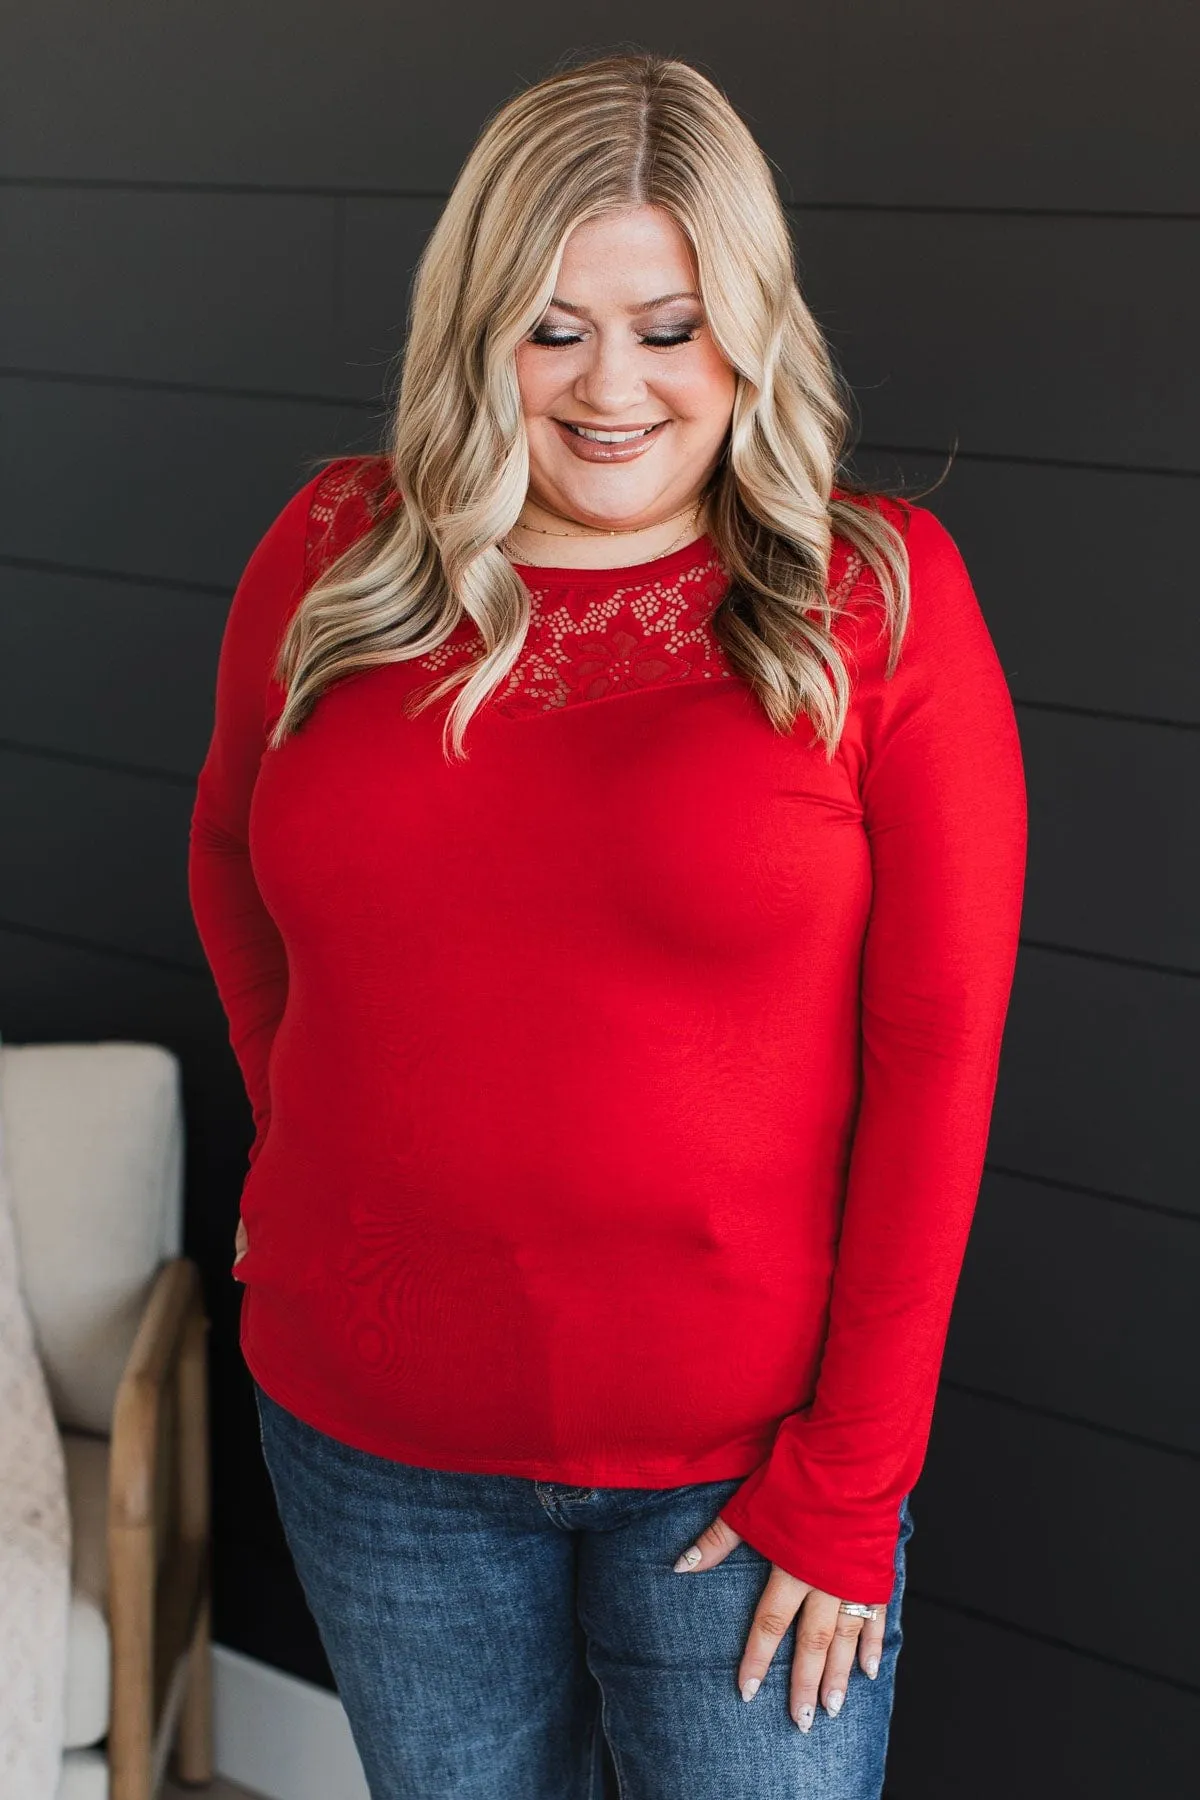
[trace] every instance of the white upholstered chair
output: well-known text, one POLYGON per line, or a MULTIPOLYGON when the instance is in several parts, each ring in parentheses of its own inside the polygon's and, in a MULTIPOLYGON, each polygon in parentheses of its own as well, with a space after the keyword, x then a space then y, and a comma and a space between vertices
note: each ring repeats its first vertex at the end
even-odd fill
POLYGON ((184 1133, 178 1059, 158 1044, 110 1041, 0 1046, 0 1111, 24 1287, 65 1451, 73 1541, 64 1759, 58 1800, 152 1800, 175 1745, 179 1779, 203 1784, 211 1778, 208 1546, 209 1528, 205 1320, 197 1267, 180 1255, 184 1133))

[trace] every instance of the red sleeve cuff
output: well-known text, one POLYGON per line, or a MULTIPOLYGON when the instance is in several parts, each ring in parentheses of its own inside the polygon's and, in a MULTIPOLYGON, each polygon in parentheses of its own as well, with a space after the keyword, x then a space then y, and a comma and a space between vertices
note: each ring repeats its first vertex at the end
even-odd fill
POLYGON ((869 1605, 889 1603, 893 1588, 902 1503, 863 1502, 842 1506, 791 1497, 769 1457, 720 1509, 720 1517, 758 1552, 799 1580, 843 1600, 869 1605))

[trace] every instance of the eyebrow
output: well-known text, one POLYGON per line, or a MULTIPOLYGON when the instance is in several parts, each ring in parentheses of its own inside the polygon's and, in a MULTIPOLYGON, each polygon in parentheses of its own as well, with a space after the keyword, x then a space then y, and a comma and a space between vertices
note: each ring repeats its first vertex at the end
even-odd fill
MULTIPOLYGON (((631 315, 647 311, 673 300, 685 299, 699 301, 701 297, 693 291, 681 291, 662 295, 650 300, 627 307, 625 311, 631 315)), ((588 309, 553 296, 548 305, 578 316, 587 316, 588 309)))

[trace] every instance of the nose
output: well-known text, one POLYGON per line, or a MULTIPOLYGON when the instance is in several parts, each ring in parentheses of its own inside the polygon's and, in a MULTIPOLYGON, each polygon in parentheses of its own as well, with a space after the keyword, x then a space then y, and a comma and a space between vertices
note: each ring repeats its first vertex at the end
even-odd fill
POLYGON ((592 336, 587 363, 574 384, 574 398, 593 414, 619 418, 645 403, 646 385, 638 366, 638 347, 631 340, 627 332, 617 333, 598 331, 592 336))

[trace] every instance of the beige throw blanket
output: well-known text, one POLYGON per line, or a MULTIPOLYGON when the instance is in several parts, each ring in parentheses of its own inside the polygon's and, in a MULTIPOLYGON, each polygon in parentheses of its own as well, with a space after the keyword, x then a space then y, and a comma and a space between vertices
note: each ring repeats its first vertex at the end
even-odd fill
POLYGON ((18 1248, 5 1163, 2 1107, 0 1103, 0 1794, 7 1800, 56 1800, 62 1764, 70 1577, 70 1528, 63 1454, 21 1284, 18 1248))

